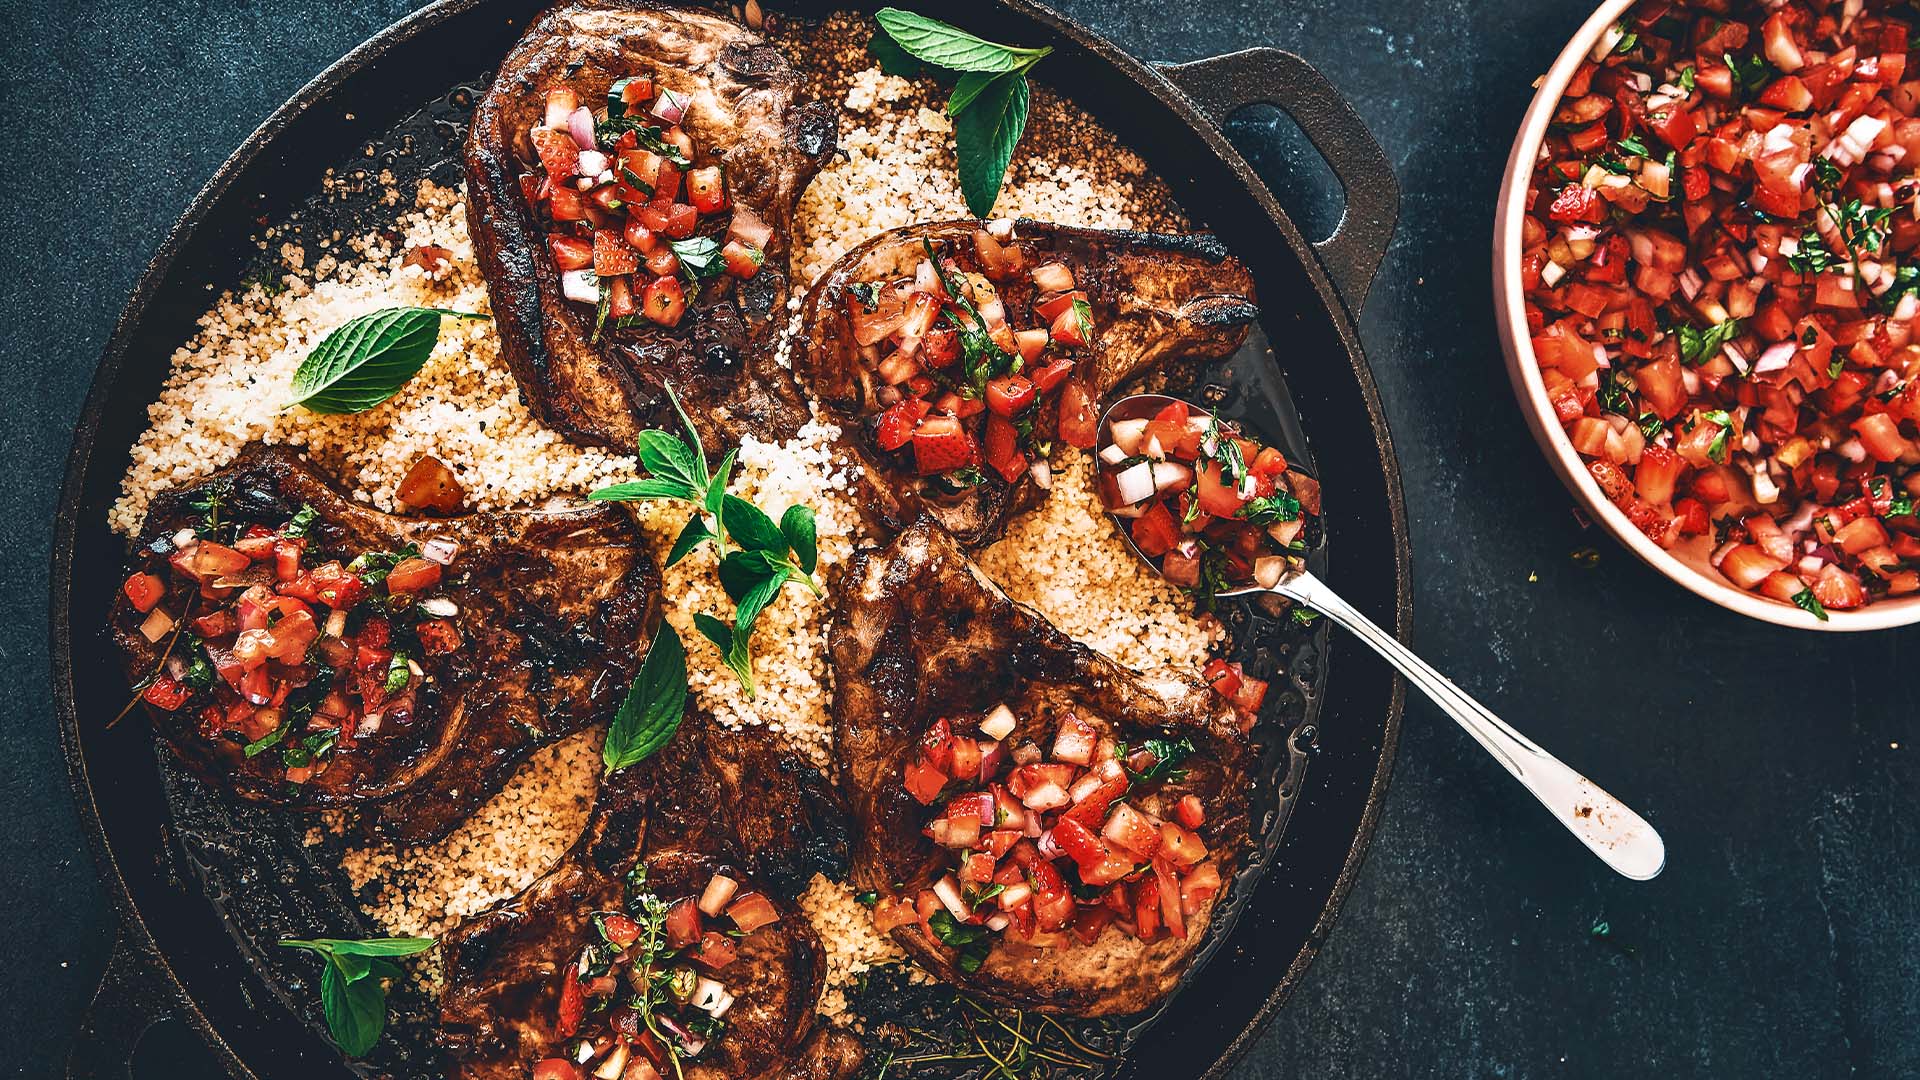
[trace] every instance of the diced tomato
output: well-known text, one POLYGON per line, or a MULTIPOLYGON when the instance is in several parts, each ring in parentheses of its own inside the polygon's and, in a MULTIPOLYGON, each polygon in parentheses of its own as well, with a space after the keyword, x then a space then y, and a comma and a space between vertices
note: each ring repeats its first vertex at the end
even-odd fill
POLYGON ((657 230, 672 239, 685 239, 691 237, 697 225, 699 212, 692 205, 677 203, 671 205, 662 224, 657 230))
POLYGON ((643 293, 641 302, 642 314, 651 321, 666 327, 676 327, 688 306, 680 280, 676 277, 656 277, 648 283, 643 293))
POLYGON ((563 1039, 572 1037, 577 1032, 585 1014, 586 1003, 584 989, 579 981, 577 963, 568 962, 564 971, 558 1004, 555 1028, 556 1036, 563 1039))
POLYGON ((1093 332, 1087 307, 1083 304, 1070 304, 1054 318, 1049 329, 1050 340, 1067 347, 1084 347, 1092 340, 1093 332))
POLYGON ((1144 556, 1157 558, 1173 548, 1180 540, 1179 528, 1163 500, 1155 500, 1143 514, 1131 523, 1131 534, 1136 545, 1144 556))
POLYGON ((988 416, 983 438, 985 463, 1010 484, 1018 479, 1028 470, 1028 460, 1018 445, 1018 433, 1012 421, 997 412, 988 416))
POLYGON ((171 712, 178 710, 192 696, 193 690, 163 673, 154 678, 142 692, 142 699, 162 711, 171 712))
POLYGON ((1196 471, 1196 494, 1203 512, 1216 517, 1233 518, 1246 502, 1235 487, 1227 483, 1223 477, 1220 462, 1209 461, 1196 471))
POLYGON ((1031 376, 1037 391, 1043 395, 1048 394, 1068 380, 1074 369, 1075 363, 1071 358, 1060 358, 1040 368, 1034 369, 1031 376))
POLYGON ((152 610, 166 594, 165 585, 158 576, 147 573, 136 573, 128 577, 122 588, 136 612, 146 613, 152 610))
POLYGON ((923 759, 917 759, 905 765, 904 780, 908 793, 923 805, 932 805, 938 798, 950 778, 946 772, 923 759))
POLYGON ((1190 830, 1200 828, 1204 821, 1204 808, 1198 796, 1193 794, 1182 795, 1176 805, 1175 817, 1179 824, 1190 830))
POLYGON ((732 938, 714 931, 707 931, 701 938, 698 947, 690 951, 688 955, 696 963, 710 971, 719 971, 733 963, 737 955, 737 946, 732 938))
POLYGON ((751 279, 758 273, 765 260, 765 255, 762 250, 737 240, 730 240, 723 245, 721 254, 728 273, 733 277, 743 280, 751 279))
POLYGON ((700 213, 714 213, 726 207, 728 202, 722 170, 718 165, 693 169, 687 176, 687 195, 689 203, 700 213))
MULTIPOLYGON (((573 1062, 564 1058, 546 1058, 534 1064, 532 1072, 532 1080, 581 1080, 582 1074, 579 1067, 573 1062)), ((563 1038, 572 1033, 560 1034, 563 1038)))
POLYGON ((1082 449, 1092 449, 1098 441, 1098 418, 1094 410, 1093 397, 1086 384, 1076 379, 1070 379, 1061 387, 1059 407, 1058 430, 1061 438, 1069 445, 1082 449))
POLYGON ((991 379, 987 382, 985 397, 988 408, 1001 416, 1013 418, 1033 403, 1038 393, 1031 379, 1019 374, 1010 374, 991 379))
POLYGON ((700 940, 703 932, 702 918, 694 898, 689 897, 674 902, 669 908, 663 923, 663 930, 669 947, 677 949, 684 948, 700 940))
POLYGON ((741 932, 749 935, 761 928, 779 921, 780 914, 770 899, 764 894, 757 891, 748 891, 736 896, 726 910, 726 914, 741 932))
POLYGON ((440 582, 443 567, 435 561, 417 557, 411 557, 399 561, 388 574, 385 582, 387 590, 393 594, 416 593, 430 589, 440 582))

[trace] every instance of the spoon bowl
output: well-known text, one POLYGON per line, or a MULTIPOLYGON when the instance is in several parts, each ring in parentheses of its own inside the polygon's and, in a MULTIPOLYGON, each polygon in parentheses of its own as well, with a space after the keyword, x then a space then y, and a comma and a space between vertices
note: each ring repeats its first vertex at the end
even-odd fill
MULTIPOLYGON (((1520 733, 1387 633, 1305 568, 1303 560, 1288 558, 1287 570, 1269 584, 1239 583, 1215 593, 1220 598, 1270 591, 1319 613, 1353 633, 1382 656, 1473 737, 1588 849, 1619 874, 1637 881, 1656 877, 1665 865, 1665 845, 1656 831, 1638 814, 1520 733)), ((1114 402, 1101 417, 1096 445, 1097 467, 1107 469, 1114 422, 1152 417, 1167 406, 1183 400, 1162 394, 1135 394, 1114 402)), ((1138 548, 1130 528, 1117 529, 1130 549, 1158 572, 1159 565, 1138 548)), ((1190 415, 1211 417, 1212 413, 1186 402, 1190 415)))

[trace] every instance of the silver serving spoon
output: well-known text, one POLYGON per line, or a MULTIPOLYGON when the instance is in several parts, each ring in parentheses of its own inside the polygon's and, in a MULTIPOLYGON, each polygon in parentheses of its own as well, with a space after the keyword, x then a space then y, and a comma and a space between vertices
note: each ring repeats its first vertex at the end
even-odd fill
MULTIPOLYGON (((1318 612, 1355 634, 1391 664, 1461 726, 1535 796, 1569 831, 1612 869, 1633 880, 1650 880, 1663 870, 1666 852, 1660 836, 1642 817, 1514 729, 1354 608, 1308 571, 1292 571, 1269 588, 1256 584, 1221 592, 1222 598, 1269 590, 1318 612)), ((1118 400, 1101 418, 1097 448, 1104 451, 1111 442, 1113 421, 1148 418, 1179 399, 1157 394, 1138 394, 1118 400)), ((1135 547, 1129 529, 1121 527, 1119 533, 1136 555, 1155 565, 1135 547)), ((1209 412, 1187 403, 1191 414, 1206 417, 1209 412)))

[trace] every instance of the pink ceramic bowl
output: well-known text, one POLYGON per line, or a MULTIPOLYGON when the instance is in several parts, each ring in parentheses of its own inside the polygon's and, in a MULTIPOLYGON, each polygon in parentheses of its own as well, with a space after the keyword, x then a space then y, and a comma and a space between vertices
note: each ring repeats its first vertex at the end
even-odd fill
POLYGON ((1527 423, 1551 464, 1585 512, 1644 562, 1699 596, 1740 614, 1798 630, 1865 631, 1920 623, 1920 595, 1882 600, 1855 611, 1832 611, 1824 622, 1793 605, 1738 588, 1721 576, 1708 560, 1713 548, 1709 537, 1697 537, 1665 550, 1651 540, 1605 497, 1561 427, 1547 396, 1526 325, 1523 288, 1519 271, 1524 204, 1532 170, 1554 111, 1574 73, 1609 28, 1619 21, 1635 0, 1606 0, 1571 39, 1540 84, 1515 139, 1501 186, 1493 239, 1493 267, 1496 320, 1511 381, 1527 423))

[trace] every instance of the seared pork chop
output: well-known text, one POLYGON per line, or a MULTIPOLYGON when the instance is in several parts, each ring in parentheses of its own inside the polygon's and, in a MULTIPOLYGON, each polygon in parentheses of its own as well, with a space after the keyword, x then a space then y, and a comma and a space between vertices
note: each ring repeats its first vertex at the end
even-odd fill
MULTIPOLYGON (((673 740, 656 757, 609 775, 602 784, 588 828, 561 863, 517 897, 463 925, 443 939, 448 983, 442 997, 443 1038, 457 1060, 453 1075, 464 1080, 522 1080, 537 1060, 570 1054, 579 1039, 624 1031, 662 1076, 674 1075, 658 1037, 641 1034, 630 1004, 632 964, 609 954, 608 944, 628 936, 605 916, 617 912, 644 921, 650 896, 670 909, 663 926, 668 940, 695 940, 657 968, 684 967, 724 985, 735 1000, 724 1012, 725 1030, 680 1064, 687 1077, 844 1077, 861 1059, 857 1042, 834 1030, 817 1028, 815 1010, 825 970, 821 943, 789 898, 841 845, 811 826, 836 821, 841 813, 819 773, 771 747, 764 733, 724 731, 691 713, 673 740), (718 874, 732 885, 711 913, 687 923, 718 874), (612 994, 612 1007, 566 1016, 568 995, 604 1002, 612 994), (617 985, 592 987, 593 964, 612 959, 617 985), (583 951, 592 949, 584 988, 569 988, 569 971, 576 980, 583 951), (728 933, 743 926, 755 927, 737 940, 728 933), (741 915, 743 899, 759 916, 741 915)), ((681 1029, 701 1014, 683 1004, 662 1008, 681 1029)))
MULTIPOLYGON (((876 912, 909 909, 891 935, 921 963, 967 989, 1016 1005, 1082 1016, 1140 1012, 1171 991, 1206 935, 1215 896, 1191 894, 1180 935, 1136 920, 1133 907, 1116 919, 1074 878, 1083 900, 1067 897, 1054 929, 1028 921, 978 936, 962 921, 961 933, 991 944, 982 957, 942 942, 959 938, 935 929, 959 897, 940 897, 935 884, 952 873, 955 851, 928 838, 944 833, 977 768, 984 779, 997 756, 1054 769, 1040 759, 1047 746, 1056 761, 1065 754, 1054 733, 1069 714, 1085 722, 1108 756, 1127 762, 1116 791, 1100 796, 1170 820, 1183 796, 1196 796, 1206 823, 1197 826, 1215 891, 1242 857, 1247 841, 1250 747, 1226 705, 1204 685, 1183 677, 1145 678, 1068 639, 1034 612, 1008 599, 970 562, 958 544, 937 526, 923 522, 906 529, 885 547, 856 553, 845 579, 829 645, 836 687, 834 752, 858 829, 850 882, 881 897, 876 912), (964 731, 968 737, 964 780, 935 778, 931 789, 916 786, 936 741, 949 745, 964 731), (1151 740, 1186 741, 1192 750, 1175 770, 1149 780, 1136 749, 1151 740), (991 744, 980 726, 1000 705, 1010 710, 1015 725, 991 744)), ((1049 871, 1022 870, 1011 861, 1029 857, 1053 867, 1060 854, 1047 848, 1069 828, 1033 806, 1066 807, 1068 797, 1057 791, 1050 805, 1033 793, 966 825, 982 831, 970 854, 993 853, 1005 891, 1031 887, 1039 911, 1049 871), (999 850, 987 833, 1029 816, 1050 826, 1006 839, 1036 847, 999 850)), ((1125 863, 1124 898, 1155 887, 1145 856, 1138 869, 1125 863)), ((1002 912, 997 895, 979 901, 980 922, 1002 912)), ((983 887, 970 885, 960 915, 983 887)), ((1075 806, 1093 794, 1075 785, 1075 806)), ((1075 758, 1098 765, 1083 746, 1075 758)), ((946 762, 962 761, 961 751, 949 749, 946 762)), ((1096 809, 1091 832, 1100 833, 1102 818, 1096 809)))
MULTIPOLYGON (((629 450, 641 429, 671 425, 664 385, 670 383, 709 441, 736 442, 744 431, 766 439, 784 438, 807 419, 807 409, 770 347, 788 299, 787 261, 794 209, 805 185, 836 146, 835 116, 827 106, 798 101, 804 79, 780 51, 738 24, 711 15, 628 0, 585 0, 560 5, 535 19, 506 59, 475 113, 465 155, 470 226, 505 356, 531 408, 541 420, 573 441, 629 450), (624 113, 655 124, 636 149, 663 149, 661 139, 680 131, 691 140, 683 167, 640 180, 628 167, 615 133, 604 130, 594 152, 609 160, 601 187, 608 196, 585 220, 577 193, 566 192, 568 208, 542 196, 546 164, 529 137, 546 120, 550 91, 560 91, 604 121, 617 80, 650 79, 678 125, 649 113, 652 101, 636 102, 624 113), (594 267, 614 270, 602 259, 664 258, 619 278, 631 303, 644 303, 644 283, 700 277, 664 247, 673 237, 757 237, 757 272, 705 280, 683 313, 661 326, 647 311, 604 319, 590 295, 584 303, 564 296, 555 236, 578 237, 597 221, 611 252, 589 238, 594 267), (667 198, 699 169, 718 166, 726 194, 697 227, 664 224, 667 214, 637 232, 619 223, 641 221, 644 198, 654 195, 693 218, 695 195, 667 198), (621 237, 647 245, 637 251, 621 237)), ((562 157, 570 149, 563 116, 558 135, 562 157)))
POLYGON ((801 380, 838 420, 867 467, 878 524, 892 531, 925 511, 971 549, 996 540, 1008 516, 1041 498, 1032 467, 1058 439, 1091 447, 1092 427, 1109 393, 1143 372, 1177 360, 1222 357, 1239 348, 1257 314, 1250 275, 1214 237, 1092 230, 1023 220, 997 240, 977 222, 957 221, 910 226, 879 235, 846 255, 812 287, 804 307, 805 353, 799 360, 801 380), (1002 354, 1013 370, 997 376, 989 367, 1002 354), (952 428, 953 454, 934 431, 952 428))
POLYGON ((134 547, 130 579, 161 591, 122 590, 110 615, 113 635, 156 717, 158 732, 197 774, 246 798, 304 810, 378 804, 383 831, 416 842, 442 836, 498 790, 527 753, 609 716, 623 697, 658 617, 659 571, 626 513, 603 504, 556 504, 545 508, 437 518, 388 515, 349 498, 289 448, 256 446, 220 473, 157 497, 134 547), (155 612, 165 612, 167 632, 153 634, 155 612))

